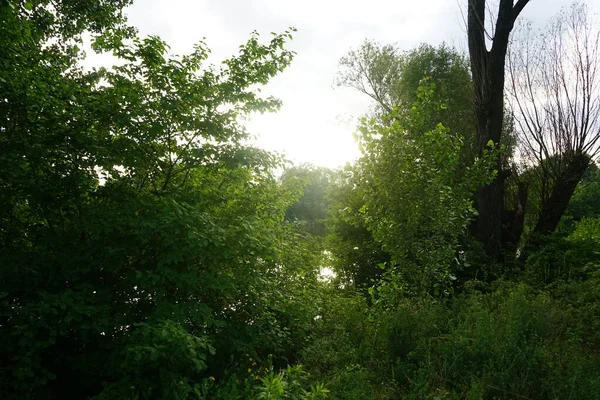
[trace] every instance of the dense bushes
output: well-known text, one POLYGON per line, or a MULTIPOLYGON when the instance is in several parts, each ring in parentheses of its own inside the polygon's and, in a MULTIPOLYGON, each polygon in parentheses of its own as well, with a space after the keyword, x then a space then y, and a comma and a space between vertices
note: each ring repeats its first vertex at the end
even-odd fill
MULTIPOLYGON (((250 356, 266 364, 271 353, 275 369, 294 363, 315 318, 320 253, 311 252, 311 239, 283 219, 287 207, 301 194, 299 189, 276 179, 272 171, 282 165, 279 157, 246 144, 249 134, 239 120, 252 111, 275 111, 281 103, 273 98, 261 98, 255 89, 289 65, 294 54, 283 47, 292 32, 275 35, 264 45, 256 33, 219 67, 205 63, 209 50, 200 42, 188 56, 170 56, 166 43, 156 37, 139 38, 123 23, 122 8, 127 1, 107 0, 98 8, 66 1, 0 2, 0 165, 0 355, 0 399, 136 399, 249 398, 258 396, 265 383, 241 375, 247 366, 240 360, 250 356), (94 50, 108 50, 118 58, 115 68, 82 70, 81 33, 91 30, 94 50)), ((300 395, 325 392, 310 379, 303 379, 300 395)))
POLYGON ((361 297, 340 297, 332 300, 324 314, 318 337, 303 353, 304 362, 317 378, 326 382, 336 398, 349 399, 437 398, 441 399, 544 398, 598 398, 600 383, 597 372, 600 367, 600 357, 595 353, 596 343, 589 342, 588 320, 580 318, 589 311, 569 305, 564 298, 554 299, 549 292, 538 291, 525 284, 498 283, 489 293, 474 292, 443 301, 401 301, 393 310, 368 309, 361 297))

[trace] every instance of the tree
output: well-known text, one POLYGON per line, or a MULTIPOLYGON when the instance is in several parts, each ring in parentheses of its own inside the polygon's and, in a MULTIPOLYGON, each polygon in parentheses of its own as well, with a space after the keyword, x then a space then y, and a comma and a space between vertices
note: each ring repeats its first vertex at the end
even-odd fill
POLYGON ((364 204, 360 209, 366 225, 385 252, 390 253, 391 261, 387 274, 389 285, 381 285, 380 290, 392 289, 387 295, 393 297, 401 294, 424 295, 441 295, 450 291, 456 278, 456 271, 462 267, 456 263, 459 241, 473 215, 471 196, 479 184, 489 181, 492 175, 491 164, 497 152, 491 152, 482 156, 462 174, 457 173, 464 167, 460 161, 463 141, 450 133, 441 122, 432 130, 426 130, 431 123, 432 116, 441 105, 433 100, 436 85, 425 80, 418 90, 418 99, 409 112, 402 113, 397 109, 382 122, 364 119, 360 128, 363 155, 359 161, 364 204))
MULTIPOLYGON (((481 156, 490 142, 498 144, 501 142, 504 117, 504 99, 505 65, 510 34, 519 15, 530 0, 499 0, 497 17, 491 34, 487 31, 486 18, 486 0, 468 0, 467 29, 473 86, 475 110, 477 152, 481 156), (491 41, 491 49, 487 48, 487 41, 491 41)), ((483 186, 479 191, 477 198, 477 209, 479 214, 476 225, 476 235, 483 244, 489 256, 499 258, 503 245, 504 199, 505 195, 504 182, 507 176, 503 170, 500 158, 496 165, 498 176, 491 184, 483 186)))
POLYGON ((398 50, 392 45, 381 45, 367 38, 357 50, 350 50, 348 54, 340 59, 340 69, 335 81, 336 85, 351 87, 368 96, 376 102, 376 114, 390 112, 398 102, 397 94, 402 67, 402 57, 398 50))
POLYGON ((121 19, 123 1, 63 2, 3 2, 0 8, 0 252, 0 341, 0 398, 16 399, 92 398, 97 399, 216 398, 219 385, 237 386, 237 379, 225 383, 234 371, 243 371, 248 355, 261 360, 274 353, 274 363, 293 360, 316 314, 313 289, 317 287, 317 258, 305 250, 303 235, 284 221, 285 210, 300 194, 294 187, 280 184, 271 171, 282 164, 276 156, 243 144, 249 136, 238 119, 252 111, 277 111, 279 100, 260 97, 253 87, 263 84, 290 64, 294 54, 283 47, 292 32, 275 35, 265 44, 256 34, 218 68, 205 64, 209 49, 201 42, 189 56, 169 57, 167 45, 157 37, 136 38, 121 19), (81 32, 94 31, 94 48, 113 52, 120 62, 118 66, 86 72, 79 68, 81 32))
POLYGON ((587 168, 596 160, 600 152, 600 31, 596 22, 589 18, 585 4, 576 3, 553 19, 547 29, 540 33, 527 26, 520 30, 520 35, 512 40, 507 65, 509 76, 507 90, 519 129, 519 147, 522 163, 530 169, 530 180, 539 203, 534 232, 540 234, 549 234, 555 230, 587 168))
POLYGON ((336 85, 351 87, 372 98, 376 103, 375 116, 389 113, 396 107, 402 112, 408 112, 418 98, 418 88, 422 79, 427 77, 437 86, 432 100, 444 106, 436 110, 428 129, 434 129, 437 122, 441 122, 457 135, 461 135, 468 141, 472 136, 474 121, 472 102, 472 84, 469 72, 468 62, 464 56, 455 50, 443 44, 437 48, 424 44, 409 51, 402 52, 392 45, 381 45, 371 40, 366 40, 359 48, 351 51, 340 60, 340 68, 336 80, 336 85))
MULTIPOLYGON (((436 48, 425 44, 409 51, 402 52, 392 45, 381 45, 367 39, 358 49, 352 50, 340 60, 340 69, 336 81, 338 85, 351 87, 371 97, 375 102, 373 117, 377 120, 377 129, 382 129, 384 125, 392 126, 397 117, 404 128, 410 118, 419 118, 418 122, 412 123, 411 134, 403 136, 398 132, 399 127, 391 128, 390 138, 383 138, 380 142, 407 140, 406 146, 414 146, 412 135, 438 130, 438 124, 443 123, 444 135, 453 136, 452 148, 460 147, 459 168, 449 167, 458 182, 465 176, 475 157, 473 151, 474 117, 472 103, 472 85, 467 58, 455 50, 444 45, 436 48), (416 103, 428 110, 418 116, 412 111, 416 103), (426 89, 422 88, 423 78, 427 78, 426 89)), ((339 272, 351 276, 351 280, 360 286, 370 286, 382 276, 383 271, 379 266, 391 262, 391 250, 382 248, 381 238, 376 239, 372 237, 375 232, 365 219, 364 207, 367 194, 372 188, 374 170, 365 171, 365 162, 347 169, 334 190, 332 213, 330 224, 330 243, 339 272)), ((373 162, 392 163, 393 151, 389 147, 384 154, 364 156, 373 162)), ((379 142, 372 138, 366 140, 364 135, 360 144, 369 146, 379 142)), ((385 193, 390 202, 399 200, 390 193, 385 193)), ((376 179, 389 180, 390 176, 377 176, 376 179)), ((412 162, 406 159, 399 160, 398 164, 412 162)), ((390 171, 378 170, 382 174, 390 174, 390 171)), ((376 129, 365 125, 366 130, 376 129)), ((402 206, 401 201, 393 207, 402 206)), ((396 157, 404 157, 399 152, 396 157)))

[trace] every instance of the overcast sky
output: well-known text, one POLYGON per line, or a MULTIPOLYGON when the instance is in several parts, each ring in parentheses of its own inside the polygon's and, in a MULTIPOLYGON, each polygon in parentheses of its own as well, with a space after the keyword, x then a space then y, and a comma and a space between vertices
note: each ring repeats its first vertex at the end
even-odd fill
MULTIPOLYGON (((437 45, 444 41, 462 50, 466 49, 465 23, 463 17, 465 0, 398 0, 394 1, 378 0, 363 1, 347 0, 136 0, 127 11, 130 23, 138 28, 141 35, 158 35, 170 45, 174 54, 183 54, 191 51, 193 44, 205 37, 213 56, 211 61, 215 63, 237 52, 238 46, 246 42, 251 31, 256 30, 268 41, 270 32, 282 32, 291 26, 298 29, 288 47, 298 53, 291 67, 274 79, 263 91, 281 99, 284 105, 279 113, 254 117, 247 127, 259 136, 258 144, 266 149, 284 152, 297 163, 307 162, 328 167, 337 167, 357 156, 358 151, 352 137, 354 119, 367 111, 370 103, 365 97, 348 89, 334 88, 333 83, 339 60, 349 49, 357 47, 367 37, 383 43, 396 43, 400 49, 408 50, 422 43, 437 45)), ((559 11, 561 7, 570 4, 570 0, 532 0, 521 15, 539 24, 559 11)), ((596 10, 600 4, 600 0, 589 0, 586 2, 596 10)))

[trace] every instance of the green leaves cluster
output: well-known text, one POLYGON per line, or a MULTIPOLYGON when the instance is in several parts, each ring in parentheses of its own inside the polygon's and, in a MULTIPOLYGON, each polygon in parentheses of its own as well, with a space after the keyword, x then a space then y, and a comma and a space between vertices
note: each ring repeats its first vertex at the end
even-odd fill
MULTIPOLYGON (((433 284, 454 279, 456 270, 462 267, 456 263, 458 237, 462 236, 474 210, 470 200, 476 187, 489 179, 490 159, 500 154, 499 149, 490 148, 482 160, 476 160, 474 153, 474 115, 472 105, 472 85, 468 62, 462 54, 444 44, 436 48, 425 45, 403 52, 390 45, 383 46, 367 39, 360 47, 341 59, 337 85, 352 87, 374 99, 376 104, 375 118, 363 118, 359 127, 359 144, 364 154, 358 165, 348 169, 339 190, 334 191, 340 202, 332 208, 331 243, 337 260, 344 265, 340 270, 351 270, 355 280, 368 285, 379 279, 386 265, 413 264, 412 278, 400 278, 414 290, 418 279, 427 276, 419 285, 418 292, 428 292, 433 284)), ((435 293, 442 294, 443 288, 436 286, 435 293)))
POLYGON ((372 115, 378 118, 390 113, 396 108, 402 113, 409 112, 420 94, 419 87, 422 79, 427 78, 436 84, 436 89, 429 99, 440 106, 430 110, 430 118, 422 128, 432 131, 439 122, 449 129, 451 134, 462 138, 466 142, 463 148, 462 161, 465 165, 472 163, 474 156, 474 113, 472 105, 472 83, 468 60, 463 54, 445 44, 435 47, 425 44, 405 52, 392 45, 382 45, 372 40, 367 39, 356 49, 352 49, 340 61, 340 69, 336 78, 336 85, 354 88, 374 100, 374 109, 372 115))
POLYGON ((276 360, 291 359, 303 343, 316 311, 313 304, 318 258, 306 251, 306 238, 284 220, 284 212, 299 194, 295 187, 280 183, 271 172, 282 164, 281 158, 244 144, 249 135, 239 121, 251 112, 275 111, 280 105, 279 100, 261 97, 256 89, 289 65, 294 55, 283 47, 293 31, 274 36, 265 44, 255 32, 238 53, 217 67, 206 64, 209 49, 201 42, 191 54, 176 58, 168 54, 168 46, 157 37, 135 38, 123 23, 120 2, 101 2, 102 11, 90 3, 65 1, 1 8, 0 61, 0 271, 2 360, 0 398, 181 399, 211 397, 239 365, 240 356, 247 353, 259 358, 274 353, 276 360), (95 50, 109 50, 120 60, 114 68, 85 71, 78 65, 83 55, 76 45, 83 30, 95 32, 95 50), (209 376, 217 383, 207 389, 209 376))
POLYGON ((398 287, 391 292, 398 293, 403 292, 441 294, 441 287, 448 288, 458 268, 456 257, 459 241, 474 213, 471 196, 477 187, 493 178, 493 163, 498 154, 492 143, 488 153, 464 170, 461 164, 462 140, 439 123, 432 131, 428 129, 432 116, 440 104, 433 101, 436 85, 425 80, 418 90, 418 98, 409 113, 396 110, 382 121, 364 119, 359 129, 363 155, 360 161, 365 204, 361 209, 368 227, 373 233, 374 238, 382 243, 384 249, 391 254, 394 267, 389 270, 388 276, 398 287))
POLYGON ((277 374, 271 371, 264 377, 261 380, 262 385, 257 389, 257 399, 264 400, 298 400, 327 399, 329 391, 322 383, 317 383, 313 385, 308 384, 310 381, 309 375, 300 364, 294 367, 289 367, 277 374), (310 390, 305 390, 306 386, 310 390))

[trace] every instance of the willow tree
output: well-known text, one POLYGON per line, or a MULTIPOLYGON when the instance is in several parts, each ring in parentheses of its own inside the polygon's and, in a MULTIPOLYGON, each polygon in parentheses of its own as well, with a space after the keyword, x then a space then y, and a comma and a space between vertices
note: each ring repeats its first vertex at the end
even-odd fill
POLYGON ((600 28, 588 14, 586 6, 580 2, 573 5, 553 19, 544 31, 539 32, 526 25, 514 39, 508 57, 507 69, 509 76, 507 90, 518 128, 520 157, 530 172, 538 202, 537 221, 533 231, 542 234, 548 234, 555 230, 586 170, 600 154, 600 28))

